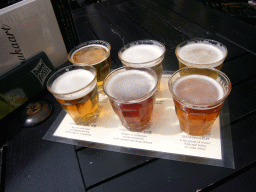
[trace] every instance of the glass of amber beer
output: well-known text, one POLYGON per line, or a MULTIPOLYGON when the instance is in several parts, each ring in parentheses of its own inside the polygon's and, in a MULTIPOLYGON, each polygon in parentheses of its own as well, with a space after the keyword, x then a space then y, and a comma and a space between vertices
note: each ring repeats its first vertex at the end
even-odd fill
POLYGON ((209 132, 211 127, 216 119, 219 115, 225 99, 229 94, 231 90, 231 83, 228 77, 222 72, 216 69, 191 68, 186 67, 179 70, 172 74, 168 82, 169 88, 173 96, 173 99, 175 106, 176 113, 180 123, 180 128, 185 132, 191 135, 203 135, 209 132), (200 71, 205 70, 207 74, 214 74, 215 79, 210 76, 212 75, 202 75, 200 71))
POLYGON ((166 50, 164 44, 154 40, 138 40, 140 41, 135 41, 128 44, 124 46, 119 50, 118 55, 124 66, 132 68, 149 68, 153 69, 156 73, 158 78, 158 84, 157 88, 159 91, 160 87, 160 83, 162 75, 163 70, 162 61, 163 61, 166 50))
POLYGON ((140 131, 150 126, 150 122, 152 114, 155 98, 155 94, 157 86, 158 79, 156 73, 152 69, 148 68, 137 69, 133 69, 122 67, 113 71, 108 75, 104 81, 103 85, 103 89, 107 96, 108 96, 113 109, 120 119, 123 126, 132 131, 140 131))
POLYGON ((68 58, 71 63, 76 64, 88 64, 94 66, 97 72, 97 80, 98 90, 102 92, 102 87, 103 81, 108 74, 110 73, 111 65, 111 61, 110 54, 111 46, 108 42, 101 40, 92 40, 80 44, 73 48, 69 53, 68 58))
POLYGON ((49 79, 47 83, 47 89, 53 94, 56 99, 61 105, 66 112, 71 116, 76 124, 80 125, 84 125, 89 123, 93 121, 98 115, 98 96, 97 83, 96 72, 95 68, 89 65, 71 65, 61 69, 53 74, 49 79))
POLYGON ((215 68, 220 70, 222 68, 223 64, 224 61, 227 56, 228 52, 226 47, 221 43, 214 40, 199 38, 195 39, 193 39, 183 42, 176 47, 175 52, 177 58, 179 62, 179 68, 187 67, 206 68, 215 68))

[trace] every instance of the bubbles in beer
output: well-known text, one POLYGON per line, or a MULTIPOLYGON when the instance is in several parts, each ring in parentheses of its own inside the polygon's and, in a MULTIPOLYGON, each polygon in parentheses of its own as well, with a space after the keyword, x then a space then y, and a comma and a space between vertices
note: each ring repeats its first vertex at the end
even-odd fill
POLYGON ((75 92, 77 93, 75 93, 71 95, 67 95, 63 96, 60 98, 58 99, 65 99, 67 100, 76 99, 80 97, 85 95, 91 91, 94 87, 85 89, 81 92, 76 92, 84 88, 85 87, 93 80, 94 76, 90 71, 87 71, 82 69, 78 69, 76 70, 70 71, 63 74, 54 80, 54 81, 51 88, 53 91, 54 92, 58 94, 65 94, 75 92))
POLYGON ((201 42, 203 43, 194 43, 188 44, 180 48, 177 52, 180 58, 185 61, 190 63, 201 64, 208 64, 217 62, 223 59, 225 55, 217 45, 216 46, 205 43, 201 42))
POLYGON ((173 87, 173 90, 176 95, 182 100, 189 102, 191 102, 195 104, 212 103, 220 99, 224 96, 224 92, 222 86, 217 81, 212 78, 202 75, 187 75, 189 76, 180 77, 180 79, 176 81, 173 87))
POLYGON ((115 98, 119 98, 126 100, 131 100, 140 98, 144 96, 154 89, 153 88, 156 86, 156 81, 152 76, 145 72, 136 70, 128 70, 115 75, 110 79, 109 80, 106 86, 106 89, 109 95, 115 98))
POLYGON ((163 48, 160 47, 155 45, 134 45, 125 50, 121 55, 121 57, 124 61, 132 63, 141 63, 148 62, 154 60, 158 58, 162 55, 164 51, 163 48))

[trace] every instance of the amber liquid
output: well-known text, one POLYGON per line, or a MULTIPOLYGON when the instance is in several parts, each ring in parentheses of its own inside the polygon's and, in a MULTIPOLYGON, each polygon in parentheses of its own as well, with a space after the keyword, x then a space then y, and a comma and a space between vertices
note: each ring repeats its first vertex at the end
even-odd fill
POLYGON ((175 94, 178 96, 179 100, 183 102, 178 102, 175 98, 174 101, 176 113, 180 123, 180 128, 185 132, 191 135, 203 135, 207 133, 210 129, 216 119, 219 115, 223 104, 223 102, 216 104, 209 105, 215 102, 223 96, 222 89, 221 85, 218 82, 211 78, 199 75, 191 75, 180 78, 180 82, 176 84, 175 90, 175 94), (200 107, 201 104, 205 104, 208 103, 210 104, 204 108, 200 107), (185 102, 190 104, 183 103, 185 102))
POLYGON ((203 135, 209 132, 211 128, 211 127, 220 113, 223 103, 219 105, 214 108, 206 110, 200 110, 186 107, 174 100, 176 113, 180 123, 180 128, 185 132, 191 135, 195 135, 198 136, 203 135))
MULTIPOLYGON (((179 63, 179 67, 180 69, 186 67, 191 67, 191 66, 184 64, 180 62, 179 63)), ((222 66, 223 68, 223 63, 219 65, 213 68, 220 70, 221 70, 222 66)), ((200 64, 197 65, 200 67, 200 64)))
POLYGON ((101 89, 102 91, 102 85, 105 78, 110 72, 111 66, 111 59, 109 55, 106 59, 104 59, 107 55, 107 50, 100 46, 88 46, 78 50, 78 51, 73 54, 72 59, 75 63, 82 63, 89 64, 94 66, 97 72, 97 84, 99 92, 101 89))
POLYGON ((124 126, 132 131, 140 131, 146 128, 150 125, 150 120, 152 115, 154 103, 155 95, 153 95, 145 100, 137 103, 131 104, 122 104, 111 100, 112 107, 115 112, 119 117, 121 121, 124 126))
POLYGON ((82 125, 87 124, 92 121, 97 117, 98 113, 98 98, 97 87, 95 87, 90 93, 78 99, 72 100, 63 100, 56 98, 63 108, 73 119, 76 124, 78 124, 82 125))

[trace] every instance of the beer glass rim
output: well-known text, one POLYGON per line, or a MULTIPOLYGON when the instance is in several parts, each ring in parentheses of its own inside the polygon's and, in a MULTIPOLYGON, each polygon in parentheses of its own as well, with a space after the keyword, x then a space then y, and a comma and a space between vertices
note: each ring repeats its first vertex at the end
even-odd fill
MULTIPOLYGON (((232 88, 231 82, 227 75, 219 70, 214 68, 202 68, 188 67, 184 67, 174 72, 169 78, 168 83, 169 89, 172 94, 173 98, 174 99, 178 102, 183 104, 187 107, 193 108, 204 109, 210 109, 217 106, 222 103, 224 102, 224 101, 230 93, 232 88), (174 93, 173 88, 174 83, 171 82, 171 81, 175 76, 177 74, 185 70, 190 70, 188 69, 201 70, 212 70, 218 73, 227 83, 225 92, 223 85, 221 85, 224 91, 224 93, 223 97, 219 99, 214 102, 206 103, 200 103, 200 104, 192 102, 189 102, 183 99, 178 98, 178 96, 174 93)), ((205 76, 212 78, 206 75, 202 75, 205 76)), ((213 78, 215 81, 216 79, 213 78)), ((199 75, 201 75, 200 73, 199 75)))
POLYGON ((150 68, 134 68, 120 67, 110 72, 105 79, 103 83, 103 90, 104 92, 110 99, 120 103, 137 103, 143 101, 151 96, 156 92, 158 81, 157 75, 156 75, 155 71, 150 68), (110 80, 111 76, 114 76, 116 72, 121 71, 121 70, 125 71, 130 70, 146 71, 152 76, 156 79, 155 84, 151 91, 149 92, 145 95, 141 97, 134 99, 127 99, 117 98, 110 95, 109 95, 107 90, 106 89, 106 85, 109 78, 110 80))
POLYGON ((129 65, 135 65, 135 67, 138 65, 147 65, 147 64, 155 62, 159 60, 162 60, 165 54, 166 50, 166 48, 164 44, 156 40, 145 39, 143 40, 139 40, 131 42, 125 45, 119 50, 118 55, 119 59, 124 63, 125 63, 129 65), (122 58, 121 56, 124 49, 131 47, 132 45, 136 45, 137 43, 144 44, 146 43, 147 42, 155 43, 159 45, 163 48, 163 52, 158 58, 145 62, 130 62, 123 59, 122 58))
POLYGON ((97 73, 95 69, 95 68, 90 65, 86 64, 80 65, 81 64, 77 64, 75 65, 69 65, 60 69, 51 75, 47 82, 47 89, 53 94, 57 96, 63 96, 72 94, 77 93, 83 90, 88 87, 92 86, 93 84, 97 85, 96 79, 97 77, 97 73), (62 74, 58 76, 58 77, 65 73, 65 71, 68 72, 67 68, 68 69, 72 68, 77 69, 83 69, 87 70, 83 67, 89 67, 94 73, 93 72, 94 77, 90 82, 81 88, 75 91, 70 92, 66 93, 57 93, 52 90, 50 85, 49 85, 52 80, 53 83, 56 78, 55 77, 55 75, 59 74, 57 73, 62 73, 62 74), (55 79, 53 79, 54 77, 55 79))
POLYGON ((92 65, 96 65, 100 63, 105 60, 110 56, 111 46, 107 41, 101 40, 89 40, 91 41, 87 41, 79 44, 70 50, 69 54, 68 55, 68 59, 71 63, 76 64, 81 64, 85 65, 83 64, 92 65), (75 62, 72 58, 73 54, 79 49, 83 47, 85 47, 89 45, 104 45, 100 43, 104 43, 105 44, 107 48, 107 53, 105 57, 104 55, 104 58, 98 62, 91 64, 83 63, 79 62, 75 62))
POLYGON ((225 45, 220 42, 219 42, 215 40, 203 38, 194 38, 192 39, 191 39, 184 41, 177 46, 175 50, 175 54, 179 61, 189 66, 189 67, 206 68, 210 68, 215 67, 223 63, 226 58, 228 54, 228 51, 225 45), (219 45, 219 46, 224 48, 225 52, 223 58, 218 61, 217 61, 213 63, 207 63, 201 64, 191 63, 181 58, 178 54, 178 50, 183 46, 190 43, 196 42, 197 41, 202 42, 207 41, 207 43, 208 45, 210 41, 210 44, 214 43, 216 45, 220 44, 219 45))

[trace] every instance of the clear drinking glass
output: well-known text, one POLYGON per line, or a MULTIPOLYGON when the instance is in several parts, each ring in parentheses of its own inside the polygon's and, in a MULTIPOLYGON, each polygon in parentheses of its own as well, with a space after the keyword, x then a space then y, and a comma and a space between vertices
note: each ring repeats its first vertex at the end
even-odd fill
POLYGON ((128 44, 124 46, 119 50, 118 55, 124 66, 132 68, 149 68, 153 69, 156 73, 158 78, 158 84, 157 88, 159 91, 160 87, 160 83, 162 75, 163 70, 162 61, 163 61, 166 50, 164 44, 154 40, 138 40, 140 41, 135 41, 128 44))
POLYGON ((69 53, 68 58, 71 63, 76 64, 87 64, 91 65, 96 68, 97 74, 97 80, 98 90, 102 92, 102 85, 105 78, 110 72, 111 66, 111 60, 110 56, 111 46, 108 42, 101 40, 92 40, 80 44, 73 48, 69 53))
POLYGON ((183 42, 176 47, 175 52, 177 58, 179 62, 179 68, 187 67, 206 68, 215 68, 220 70, 222 68, 223 64, 224 61, 227 56, 228 52, 226 47, 221 43, 217 41, 209 39, 197 38, 198 39, 193 39, 186 41, 183 42))
POLYGON ((150 126, 150 122, 153 110, 158 79, 156 73, 150 68, 133 69, 122 67, 113 71, 108 75, 104 81, 103 85, 103 89, 107 96, 108 96, 113 109, 120 119, 123 126, 132 131, 140 131, 150 126))
POLYGON ((209 132, 212 126, 216 119, 219 115, 223 105, 224 101, 230 93, 231 89, 231 83, 228 77, 222 72, 216 69, 190 68, 185 67, 179 70, 172 74, 168 82, 169 88, 173 96, 173 99, 175 106, 176 113, 180 123, 180 128, 185 132, 191 135, 203 135, 209 132), (201 74, 203 70, 207 72, 206 74, 211 74, 209 75, 203 75, 201 74))
POLYGON ((55 72, 49 79, 47 83, 47 88, 53 95, 60 104, 65 111, 71 116, 76 124, 82 125, 87 124, 93 121, 98 115, 98 96, 97 83, 96 72, 95 68, 89 65, 70 65, 55 72))

